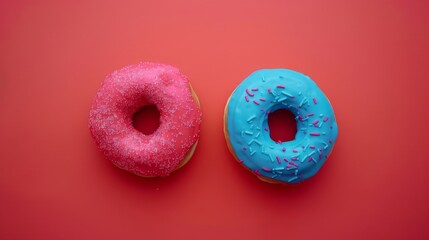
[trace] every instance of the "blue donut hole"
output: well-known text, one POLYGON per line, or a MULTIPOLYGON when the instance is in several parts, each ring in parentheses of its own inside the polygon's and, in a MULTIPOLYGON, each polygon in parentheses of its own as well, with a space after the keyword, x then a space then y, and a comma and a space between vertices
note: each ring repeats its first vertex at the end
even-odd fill
POLYGON ((160 113, 158 109, 155 105, 146 105, 134 114, 133 119, 133 125, 135 129, 146 135, 150 135, 154 133, 159 127, 160 123, 160 113))
POLYGON ((294 140, 297 130, 297 123, 295 119, 295 115, 290 111, 286 109, 280 109, 273 112, 268 115, 268 123, 270 134, 271 139, 276 142, 285 142, 294 140))

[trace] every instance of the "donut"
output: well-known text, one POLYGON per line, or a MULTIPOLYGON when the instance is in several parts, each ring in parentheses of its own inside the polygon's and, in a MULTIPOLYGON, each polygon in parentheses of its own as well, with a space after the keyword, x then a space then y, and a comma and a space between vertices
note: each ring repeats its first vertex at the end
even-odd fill
POLYGON ((96 95, 89 113, 89 126, 90 132, 97 146, 105 157, 118 167, 143 177, 163 177, 178 169, 187 163, 193 154, 198 142, 202 117, 198 99, 187 78, 175 67, 163 64, 145 62, 127 66, 108 75, 103 82, 96 95), (155 105, 160 114, 159 125, 155 132, 149 135, 144 134, 133 127, 133 116, 138 110, 147 105, 155 105))
POLYGON ((286 69, 262 69, 254 72, 239 84, 227 101, 224 116, 224 132, 228 148, 238 162, 262 180, 271 183, 294 184, 314 176, 322 166, 330 154, 337 139, 338 129, 333 109, 327 98, 311 78, 298 72, 286 69), (270 128, 268 124, 268 115, 280 109, 289 110, 295 116, 297 131, 294 140, 284 142, 272 140, 270 136, 270 128))

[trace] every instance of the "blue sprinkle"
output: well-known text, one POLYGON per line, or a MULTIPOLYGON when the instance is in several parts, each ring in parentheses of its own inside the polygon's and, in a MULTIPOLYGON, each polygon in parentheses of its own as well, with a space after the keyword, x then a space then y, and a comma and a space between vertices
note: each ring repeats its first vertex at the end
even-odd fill
POLYGON ((291 182, 297 179, 299 177, 296 176, 291 178, 287 181, 290 182, 291 182))
POLYGON ((306 151, 307 147, 308 149, 309 144, 308 142, 305 146, 303 151, 306 151))
POLYGON ((281 93, 287 96, 292 98, 294 96, 289 93, 285 91, 281 91, 281 93))
POLYGON ((247 122, 251 122, 252 120, 256 118, 256 116, 255 115, 251 116, 251 117, 247 119, 247 122))
POLYGON ((261 146, 262 146, 262 143, 260 141, 256 140, 254 140, 254 142, 261 146))
POLYGON ((258 138, 260 136, 260 132, 258 132, 255 137, 256 138, 258 138))
POLYGON ((288 99, 286 98, 288 97, 283 97, 283 98, 278 99, 278 102, 282 102, 288 99))
POLYGON ((275 161, 271 154, 268 154, 269 158, 270 156, 271 162, 275 162, 275 161))
POLYGON ((248 145, 251 145, 254 141, 252 138, 248 143, 248 145))
POLYGON ((295 175, 298 175, 298 170, 299 169, 295 170, 295 175))
POLYGON ((253 135, 253 132, 247 131, 243 132, 248 135, 253 135))
POLYGON ((307 97, 304 97, 301 101, 299 105, 300 106, 301 106, 305 103, 307 102, 307 97))

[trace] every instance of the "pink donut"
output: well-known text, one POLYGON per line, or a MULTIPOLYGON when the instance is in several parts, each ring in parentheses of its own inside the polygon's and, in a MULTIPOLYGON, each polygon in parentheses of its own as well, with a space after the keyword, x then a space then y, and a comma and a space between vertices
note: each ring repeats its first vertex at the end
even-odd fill
POLYGON ((97 146, 106 158, 118 167, 144 177, 167 176, 172 172, 185 164, 191 157, 198 141, 202 116, 199 106, 199 102, 187 78, 177 68, 163 64, 145 62, 128 66, 114 72, 107 76, 97 93, 91 108, 89 118, 89 128, 97 146), (145 135, 133 127, 133 115, 145 105, 155 105, 160 113, 160 124, 157 130, 151 135, 145 135))

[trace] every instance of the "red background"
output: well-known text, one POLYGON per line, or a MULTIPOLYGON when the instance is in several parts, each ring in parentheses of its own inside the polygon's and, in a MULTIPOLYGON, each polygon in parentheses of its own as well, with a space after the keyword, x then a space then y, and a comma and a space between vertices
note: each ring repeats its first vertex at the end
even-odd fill
POLYGON ((429 239, 429 203, 428 107, 429 7, 427 1, 299 1, 269 0, 168 1, 32 1, 0 1, 0 231, 2 239, 145 239, 149 237, 170 238, 302 239, 429 239), (331 99, 339 125, 339 137, 331 157, 315 177, 301 184, 286 188, 261 182, 238 165, 228 151, 223 136, 223 109, 228 96, 245 77, 257 68, 290 68, 310 75, 331 99), (120 170, 104 159, 93 143, 87 127, 87 118, 92 99, 105 76, 113 70, 142 60, 167 63, 179 67, 190 79, 201 101, 204 114, 200 142, 193 159, 181 170, 164 179, 143 179, 120 170))

